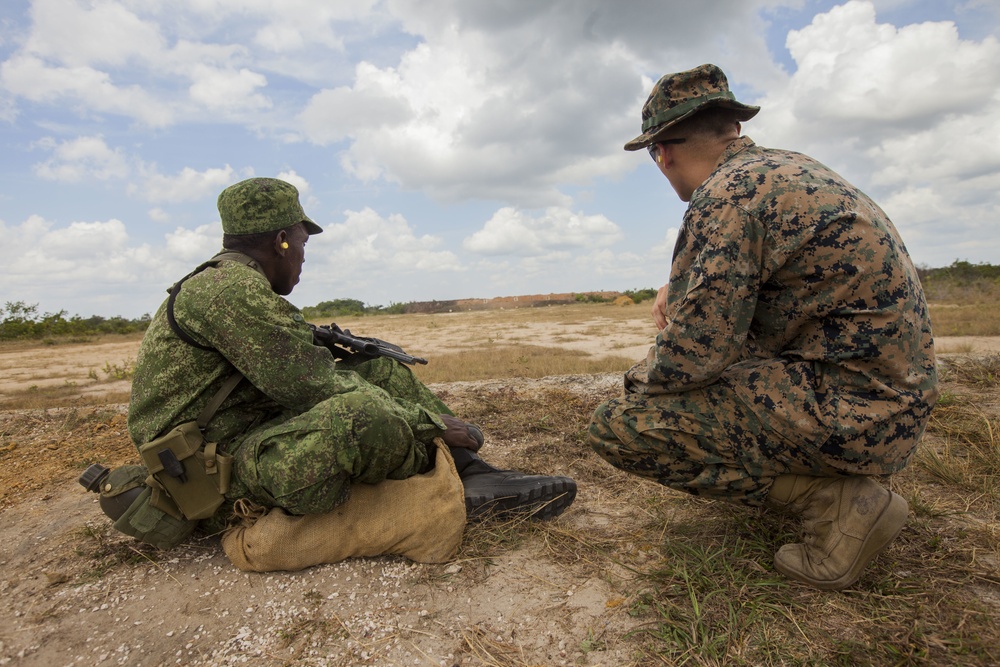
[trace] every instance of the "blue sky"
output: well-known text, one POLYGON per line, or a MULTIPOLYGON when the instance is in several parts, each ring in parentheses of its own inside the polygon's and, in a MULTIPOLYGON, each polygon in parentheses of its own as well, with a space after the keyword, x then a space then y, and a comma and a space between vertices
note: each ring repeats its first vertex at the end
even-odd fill
POLYGON ((214 201, 223 187, 249 176, 280 176, 299 186, 306 211, 327 231, 311 240, 302 281, 290 298, 300 307, 335 298, 357 298, 371 305, 410 301, 656 287, 667 281, 672 245, 685 208, 645 154, 621 149, 639 131, 639 110, 654 81, 662 75, 711 61, 724 69, 739 100, 763 107, 743 131, 761 144, 805 152, 827 163, 875 198, 892 217, 917 264, 942 267, 957 259, 1000 264, 1000 4, 992 0, 854 0, 843 2, 796 0, 618 0, 421 0, 6 0, 0 9, 0 302, 23 301, 47 311, 134 317, 156 310, 168 285, 218 250, 222 234, 214 201))

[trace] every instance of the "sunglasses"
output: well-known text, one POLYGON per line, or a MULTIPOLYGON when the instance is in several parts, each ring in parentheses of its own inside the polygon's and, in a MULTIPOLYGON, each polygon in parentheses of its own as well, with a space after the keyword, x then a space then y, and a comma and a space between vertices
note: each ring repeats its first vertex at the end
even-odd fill
POLYGON ((680 144, 685 142, 687 138, 676 138, 672 139, 667 139, 655 142, 646 147, 652 159, 656 162, 657 154, 657 149, 660 144, 680 144))

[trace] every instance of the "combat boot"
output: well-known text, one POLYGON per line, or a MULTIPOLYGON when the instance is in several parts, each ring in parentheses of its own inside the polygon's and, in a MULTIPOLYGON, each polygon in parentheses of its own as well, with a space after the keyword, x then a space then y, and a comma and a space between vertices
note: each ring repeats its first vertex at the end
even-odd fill
POLYGON ((573 479, 563 476, 528 475, 517 471, 499 469, 487 463, 471 450, 459 448, 450 448, 460 478, 463 483, 467 517, 471 520, 481 519, 487 516, 502 518, 517 516, 526 516, 531 519, 546 520, 558 516, 570 506, 576 497, 577 485, 573 479))
POLYGON ((802 518, 803 542, 783 545, 776 553, 774 559, 776 569, 789 577, 823 590, 840 590, 854 583, 870 561, 896 538, 907 520, 908 505, 904 498, 880 486, 868 476, 857 476, 824 478, 793 475, 783 475, 776 478, 770 490, 766 505, 802 518))

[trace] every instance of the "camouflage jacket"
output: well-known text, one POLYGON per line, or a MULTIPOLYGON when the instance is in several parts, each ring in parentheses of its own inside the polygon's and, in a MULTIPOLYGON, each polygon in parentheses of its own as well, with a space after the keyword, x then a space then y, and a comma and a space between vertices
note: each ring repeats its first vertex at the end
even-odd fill
POLYGON ((892 222, 872 200, 822 164, 798 153, 762 148, 745 136, 729 144, 713 174, 693 193, 675 248, 667 295, 667 326, 659 334, 646 359, 626 373, 627 389, 649 394, 680 392, 721 381, 727 383, 765 425, 789 441, 819 448, 834 464, 849 472, 891 472, 904 466, 922 432, 937 395, 936 367, 927 305, 915 269, 892 222))
MULTIPOLYGON (((353 390, 364 380, 353 371, 338 369, 329 350, 313 344, 312 332, 297 308, 272 290, 267 278, 252 264, 224 260, 184 281, 175 303, 174 316, 184 332, 211 350, 202 350, 181 340, 168 325, 165 301, 152 320, 141 343, 134 375, 128 417, 128 431, 136 446, 149 441, 182 423, 195 420, 225 381, 238 370, 246 377, 217 411, 206 432, 207 439, 226 444, 261 425, 307 411, 322 400, 353 390)), ((443 430, 439 418, 418 406, 399 407, 414 433, 422 432, 428 441, 443 430)))

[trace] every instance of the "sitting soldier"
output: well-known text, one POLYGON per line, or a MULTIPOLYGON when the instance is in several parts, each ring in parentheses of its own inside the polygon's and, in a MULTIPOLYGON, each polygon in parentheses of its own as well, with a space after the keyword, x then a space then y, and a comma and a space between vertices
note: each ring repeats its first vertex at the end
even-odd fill
POLYGON ((462 483, 468 517, 516 513, 544 520, 558 515, 573 502, 577 484, 568 477, 530 475, 494 468, 476 454, 483 441, 481 430, 455 417, 446 405, 416 379, 408 367, 390 358, 355 355, 339 360, 314 337, 314 329, 285 297, 299 281, 308 239, 323 230, 305 215, 293 185, 276 179, 252 178, 226 188, 217 200, 223 228, 223 251, 179 282, 153 318, 141 344, 133 380, 127 428, 137 448, 201 416, 204 439, 217 444, 217 454, 231 458, 231 476, 223 503, 211 518, 212 525, 221 526, 238 498, 295 515, 324 514, 343 505, 356 484, 376 485, 425 473, 435 465, 435 438, 446 444, 462 483))

